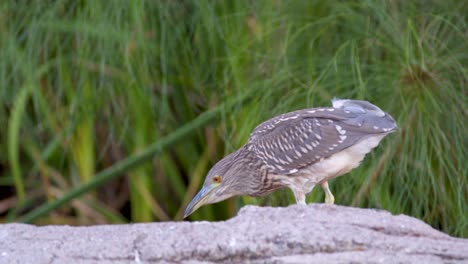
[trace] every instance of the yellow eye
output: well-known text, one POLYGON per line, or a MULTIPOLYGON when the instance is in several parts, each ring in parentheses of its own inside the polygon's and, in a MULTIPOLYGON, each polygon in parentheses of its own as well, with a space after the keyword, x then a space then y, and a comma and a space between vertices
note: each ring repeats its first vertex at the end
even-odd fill
POLYGON ((212 182, 216 184, 220 184, 222 182, 222 178, 218 175, 215 175, 214 177, 213 175, 212 182))

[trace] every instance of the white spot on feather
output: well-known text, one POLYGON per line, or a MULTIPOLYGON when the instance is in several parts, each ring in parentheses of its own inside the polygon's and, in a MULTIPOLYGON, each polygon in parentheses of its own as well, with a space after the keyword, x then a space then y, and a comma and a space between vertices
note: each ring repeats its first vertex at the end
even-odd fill
POLYGON ((335 108, 339 108, 343 107, 343 104, 348 101, 350 100, 344 99, 333 99, 332 102, 333 107, 335 108))
POLYGON ((281 166, 277 164, 276 163, 275 167, 280 170, 281 170, 285 169, 281 166))
POLYGON ((335 125, 336 129, 338 132, 338 133, 342 135, 346 133, 346 130, 342 129, 342 127, 338 125, 335 125))
POLYGON ((295 153, 299 158, 303 156, 302 155, 299 151, 295 150, 295 153))
POLYGON ((277 145, 279 145, 279 147, 282 151, 286 151, 283 144, 281 142, 277 145))
POLYGON ((282 118, 281 118, 278 120, 285 121, 298 118, 300 116, 298 115, 293 115, 288 117, 282 118))

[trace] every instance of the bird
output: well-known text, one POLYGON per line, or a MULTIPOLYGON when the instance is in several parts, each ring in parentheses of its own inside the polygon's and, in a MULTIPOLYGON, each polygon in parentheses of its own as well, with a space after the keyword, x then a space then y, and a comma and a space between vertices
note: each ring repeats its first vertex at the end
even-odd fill
POLYGON ((245 195, 253 197, 263 196, 285 187, 292 189, 297 204, 306 205, 306 196, 318 184, 325 191, 325 203, 334 204, 335 199, 329 187, 328 181, 344 174, 359 166, 365 155, 378 145, 385 136, 396 131, 398 127, 393 117, 368 101, 360 100, 333 98, 331 107, 323 107, 298 110, 276 116, 260 124, 253 130, 245 144, 237 150, 227 155, 213 166, 206 176, 203 186, 189 204, 184 213, 184 219, 203 205, 219 202, 235 196, 245 195))

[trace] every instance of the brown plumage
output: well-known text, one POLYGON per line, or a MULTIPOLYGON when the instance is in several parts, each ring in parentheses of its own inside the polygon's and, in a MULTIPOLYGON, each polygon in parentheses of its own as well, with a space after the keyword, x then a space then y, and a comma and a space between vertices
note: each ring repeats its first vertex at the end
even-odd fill
POLYGON ((393 118, 374 105, 366 101, 352 100, 332 100, 333 107, 316 108, 300 110, 280 115, 264 122, 255 128, 246 144, 217 163, 210 171, 205 180, 204 186, 186 209, 185 216, 190 214, 202 205, 217 202, 238 195, 261 196, 282 187, 289 187, 294 193, 297 203, 305 205, 305 195, 311 191, 315 185, 320 184, 325 191, 327 203, 334 203, 334 198, 328 187, 328 180, 348 172, 359 165, 365 155, 373 149, 388 134, 395 131, 397 126, 393 118))

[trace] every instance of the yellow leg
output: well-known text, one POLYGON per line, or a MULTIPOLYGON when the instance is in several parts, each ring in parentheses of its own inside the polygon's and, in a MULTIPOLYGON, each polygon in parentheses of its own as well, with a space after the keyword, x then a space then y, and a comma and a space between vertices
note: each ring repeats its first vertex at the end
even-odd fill
POLYGON ((334 204, 334 197, 332 193, 329 188, 329 186, 327 181, 325 181, 320 184, 325 193, 325 203, 330 204, 334 204))

